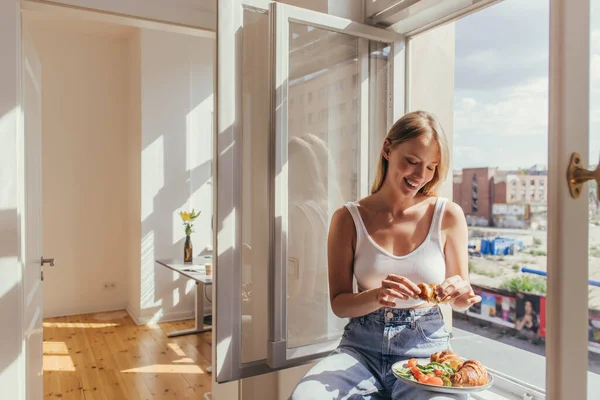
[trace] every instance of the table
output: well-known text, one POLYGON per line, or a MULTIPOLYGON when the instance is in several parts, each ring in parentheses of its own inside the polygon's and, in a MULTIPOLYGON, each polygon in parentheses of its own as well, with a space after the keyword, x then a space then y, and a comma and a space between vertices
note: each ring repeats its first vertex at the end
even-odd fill
POLYGON ((194 258, 193 263, 184 263, 180 260, 168 259, 157 259, 156 261, 158 264, 177 272, 186 277, 194 280, 196 284, 195 289, 195 327, 191 329, 176 331, 167 334, 168 337, 173 337, 200 333, 212 330, 212 326, 208 326, 204 327, 204 308, 205 286, 212 286, 214 276, 206 274, 205 267, 206 264, 212 264, 212 256, 200 256, 194 258))

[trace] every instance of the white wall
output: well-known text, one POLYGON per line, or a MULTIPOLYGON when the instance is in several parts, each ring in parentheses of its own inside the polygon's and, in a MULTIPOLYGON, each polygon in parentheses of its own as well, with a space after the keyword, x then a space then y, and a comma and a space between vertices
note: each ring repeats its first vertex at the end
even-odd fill
MULTIPOLYGON (((192 209, 201 210, 202 214, 196 221, 192 239, 195 255, 208 251, 212 244, 212 188, 211 184, 213 87, 213 40, 149 30, 141 30, 141 114, 142 142, 141 165, 141 309, 137 322, 178 319, 193 316, 194 302, 194 283, 155 263, 155 259, 166 258, 183 258, 184 230, 178 212, 192 209)), ((211 308, 210 302, 204 302, 209 313, 211 308)))
MULTIPOLYGON (((412 38, 409 46, 411 64, 410 68, 411 78, 411 90, 410 111, 419 109, 431 112, 437 116, 449 139, 450 159, 452 159, 454 120, 454 80, 455 38, 455 23, 450 23, 412 38)), ((440 189, 440 195, 447 198, 452 199, 452 168, 450 167, 447 179, 440 189)))
POLYGON ((128 148, 128 53, 127 36, 130 32, 114 26, 94 23, 83 28, 80 24, 62 20, 26 19, 23 23, 30 31, 42 64, 42 96, 43 246, 45 256, 56 258, 56 267, 45 267, 44 294, 44 317, 61 316, 120 309, 125 308, 127 300, 127 272, 130 267, 127 256, 129 249, 136 244, 128 234, 127 224, 128 180, 128 160, 136 154, 128 148), (105 284, 115 284, 114 288, 105 288, 105 284))
POLYGON ((196 27, 201 27, 209 29, 216 30, 216 0, 53 0, 49 1, 41 0, 42 3, 54 3, 91 9, 104 11, 116 14, 140 17, 152 20, 169 22, 196 27))
POLYGON ((18 384, 24 377, 23 361, 21 356, 22 330, 22 312, 21 263, 19 251, 21 240, 19 229, 18 207, 17 198, 18 182, 22 182, 23 176, 18 176, 17 161, 21 156, 17 151, 17 116, 20 104, 19 88, 20 84, 20 54, 19 37, 20 25, 18 17, 19 4, 16 0, 0 1, 0 53, 2 57, 0 64, 0 321, 0 386, 3 398, 20 399, 23 386, 18 384))
POLYGON ((127 143, 129 157, 127 169, 128 175, 128 184, 127 189, 128 197, 126 205, 128 210, 127 217, 127 226, 128 232, 133 241, 127 253, 127 258, 129 266, 128 271, 127 310, 133 318, 140 315, 141 277, 140 251, 141 235, 141 224, 140 220, 141 206, 141 104, 142 89, 141 84, 141 32, 137 29, 128 40, 128 90, 127 107, 129 113, 127 143))

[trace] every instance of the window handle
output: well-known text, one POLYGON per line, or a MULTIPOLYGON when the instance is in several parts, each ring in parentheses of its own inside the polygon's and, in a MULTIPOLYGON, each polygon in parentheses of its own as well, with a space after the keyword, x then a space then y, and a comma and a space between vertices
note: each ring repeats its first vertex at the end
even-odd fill
MULTIPOLYGON (((567 173, 567 177, 570 193, 573 198, 579 198, 582 190, 582 184, 592 179, 596 181, 598 187, 600 187, 600 164, 594 171, 585 169, 582 163, 581 157, 579 153, 572 153, 567 173)), ((600 191, 598 191, 597 195, 600 201, 600 191)))

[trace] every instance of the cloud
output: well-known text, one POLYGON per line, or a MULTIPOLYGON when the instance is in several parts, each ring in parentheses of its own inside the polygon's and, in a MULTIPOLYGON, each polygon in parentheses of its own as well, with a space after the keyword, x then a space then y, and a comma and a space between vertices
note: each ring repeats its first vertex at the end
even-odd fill
POLYGON ((549 21, 548 0, 531 0, 527 1, 507 0, 457 21, 456 26, 456 72, 455 79, 457 87, 479 90, 486 90, 522 84, 547 72, 548 66, 548 47, 549 21))
MULTIPOLYGON (((505 168, 527 167, 537 163, 547 164, 548 98, 549 30, 549 0, 508 0, 465 18, 456 23, 456 36, 454 153, 455 168, 486 166, 505 168)), ((590 47, 590 156, 596 159, 599 151, 600 135, 600 2, 593 2, 592 11, 590 47)))
POLYGON ((493 100, 485 100, 481 98, 461 97, 461 89, 455 90, 455 115, 454 131, 462 135, 468 134, 490 136, 517 136, 525 134, 545 136, 547 131, 548 111, 548 78, 540 77, 530 83, 514 87, 509 90, 499 91, 493 100))

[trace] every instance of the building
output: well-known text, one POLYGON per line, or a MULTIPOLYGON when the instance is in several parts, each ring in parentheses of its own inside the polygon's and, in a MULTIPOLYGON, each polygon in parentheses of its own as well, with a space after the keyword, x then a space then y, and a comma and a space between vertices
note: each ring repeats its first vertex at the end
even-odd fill
POLYGON ((540 206, 545 206, 547 199, 547 172, 544 165, 536 165, 528 169, 515 171, 503 171, 496 168, 485 167, 479 168, 468 168, 454 172, 453 187, 453 200, 460 205, 464 212, 470 225, 485 226, 494 226, 493 204, 518 204, 540 206))

